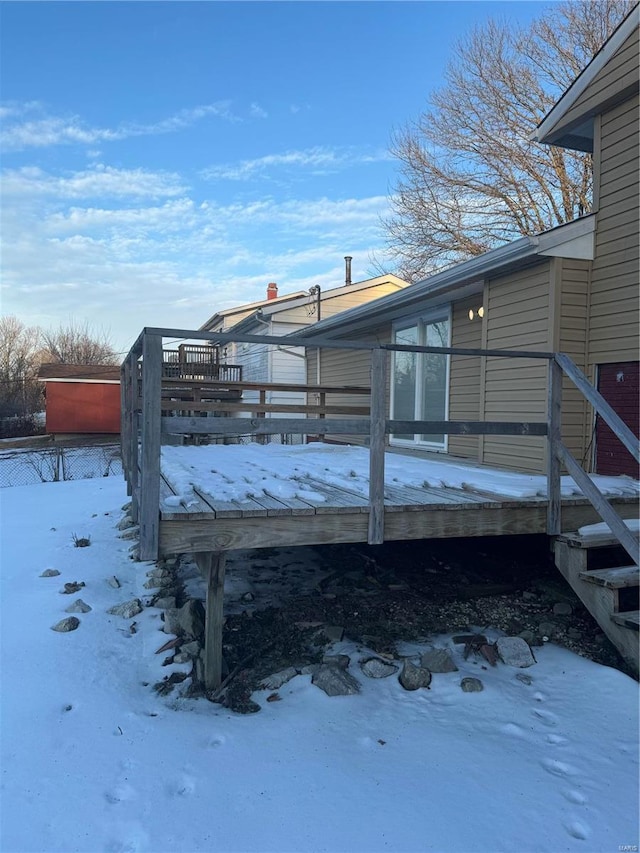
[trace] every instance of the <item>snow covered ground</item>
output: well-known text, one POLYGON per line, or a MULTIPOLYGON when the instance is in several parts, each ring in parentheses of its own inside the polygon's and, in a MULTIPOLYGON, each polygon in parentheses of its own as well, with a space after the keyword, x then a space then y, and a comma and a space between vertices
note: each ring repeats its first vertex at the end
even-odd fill
MULTIPOLYGON (((168 505, 182 502, 187 507, 195 489, 223 501, 243 501, 264 494, 277 498, 300 498, 311 504, 323 503, 325 497, 312 487, 315 480, 356 492, 367 498, 369 493, 369 450, 359 447, 314 443, 298 446, 264 445, 214 445, 203 447, 162 447, 162 469, 177 495, 168 499, 168 505)), ((385 457, 385 483, 421 488, 427 486, 482 491, 517 499, 547 495, 546 477, 506 471, 445 459, 425 459, 407 455, 387 453, 385 457)), ((603 494, 637 496, 640 492, 640 484, 630 478, 592 475, 593 480, 603 494)), ((582 494, 572 478, 566 476, 561 479, 561 490, 564 497, 582 494)))
POLYGON ((243 717, 203 700, 158 696, 150 686, 168 673, 156 651, 166 640, 158 610, 149 606, 135 618, 137 633, 130 633, 130 621, 106 613, 112 605, 149 594, 142 586, 150 564, 133 563, 116 529, 126 497, 123 482, 113 477, 94 480, 51 483, 0 490, 2 533, 0 587, 2 622, 1 853, 107 852, 190 853, 231 851, 357 853, 437 851, 441 853, 548 853, 635 850, 638 844, 638 684, 628 677, 549 644, 536 650, 537 664, 523 671, 502 664, 484 671, 472 657, 466 662, 447 636, 435 640, 451 649, 461 671, 433 676, 431 690, 404 691, 395 677, 368 680, 355 664, 366 652, 345 640, 334 649, 352 656, 352 671, 362 683, 361 695, 330 698, 301 675, 279 690, 282 701, 266 703, 266 692, 253 694, 263 711, 243 717), (57 633, 50 629, 79 596, 92 607, 75 632, 57 633), (469 675, 482 677, 484 692, 462 693, 460 679, 469 675), (78 595, 60 595, 64 582, 85 582, 78 595), (90 538, 90 547, 74 547, 73 536, 90 538), (59 577, 40 577, 45 569, 58 569, 59 577), (115 575, 123 586, 114 589, 107 581, 115 575))

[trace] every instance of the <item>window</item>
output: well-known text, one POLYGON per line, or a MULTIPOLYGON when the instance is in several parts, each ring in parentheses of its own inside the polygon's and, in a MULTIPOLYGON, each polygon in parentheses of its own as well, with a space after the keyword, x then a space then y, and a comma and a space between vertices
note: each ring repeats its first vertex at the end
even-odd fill
MULTIPOLYGON (((448 410, 449 355, 435 353, 395 352, 393 360, 391 400, 392 418, 402 420, 425 420, 442 421, 447 420, 448 410)), ((450 347, 450 318, 448 309, 394 328, 394 343, 410 345, 450 347)), ((392 443, 418 445, 440 450, 446 449, 446 436, 442 434, 398 434, 391 437, 392 443)))

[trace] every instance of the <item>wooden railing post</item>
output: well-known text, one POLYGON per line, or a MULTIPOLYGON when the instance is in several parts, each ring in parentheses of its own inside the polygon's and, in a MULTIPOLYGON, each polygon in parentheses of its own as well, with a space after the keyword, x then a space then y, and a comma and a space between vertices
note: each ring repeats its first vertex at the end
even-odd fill
POLYGON ((156 560, 158 555, 160 476, 161 408, 162 337, 146 333, 143 338, 142 397, 142 456, 140 494, 140 560, 156 560))
POLYGON ((385 445, 387 354, 384 349, 373 349, 371 353, 371 391, 370 414, 370 470, 368 544, 381 544, 384 540, 384 467, 385 445))
POLYGON ((130 468, 129 472, 131 501, 131 515, 134 522, 139 523, 139 484, 140 480, 139 471, 139 418, 138 414, 139 402, 139 363, 137 357, 131 356, 129 363, 129 380, 127 388, 129 423, 129 462, 130 468))
POLYGON ((560 535, 561 531, 561 461, 560 454, 561 432, 562 386, 562 371, 555 358, 551 358, 549 362, 548 379, 548 409, 547 413, 548 429, 547 454, 548 458, 547 471, 547 494, 548 498, 547 519, 547 535, 552 536, 560 535))

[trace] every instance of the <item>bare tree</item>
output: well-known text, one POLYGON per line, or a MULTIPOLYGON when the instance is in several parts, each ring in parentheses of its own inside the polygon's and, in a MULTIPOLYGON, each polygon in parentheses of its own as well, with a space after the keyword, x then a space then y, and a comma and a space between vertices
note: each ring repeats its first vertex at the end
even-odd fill
POLYGON ((0 416, 26 416, 40 410, 42 401, 42 388, 36 377, 39 365, 39 353, 40 329, 26 326, 14 315, 0 316, 0 416))
POLYGON ((97 365, 95 364, 117 364, 119 360, 118 356, 104 332, 95 332, 87 322, 81 323, 72 320, 65 326, 61 326, 54 330, 46 330, 42 333, 42 337, 45 354, 44 361, 59 363, 97 365))
POLYGON ((627 12, 635 5, 635 0, 570 0, 550 6, 526 29, 493 20, 475 30, 457 45, 456 53, 446 70, 444 87, 431 95, 428 109, 392 137, 391 153, 399 160, 399 178, 391 198, 391 215, 385 222, 388 248, 400 275, 413 281, 450 264, 476 256, 506 241, 552 228, 591 210, 592 170, 591 155, 532 143, 529 136, 560 95, 583 69, 627 12))

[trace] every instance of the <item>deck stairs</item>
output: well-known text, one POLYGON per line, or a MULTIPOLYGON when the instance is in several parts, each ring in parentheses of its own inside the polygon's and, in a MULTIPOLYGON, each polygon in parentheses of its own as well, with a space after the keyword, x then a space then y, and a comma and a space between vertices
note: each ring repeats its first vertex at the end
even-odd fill
POLYGON ((640 586, 640 568, 633 562, 614 536, 605 534, 590 534, 568 533, 557 537, 554 544, 556 566, 635 674, 639 674, 640 608, 639 602, 640 586))

